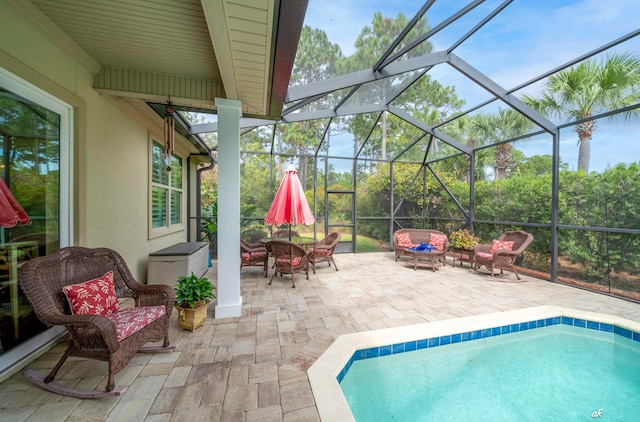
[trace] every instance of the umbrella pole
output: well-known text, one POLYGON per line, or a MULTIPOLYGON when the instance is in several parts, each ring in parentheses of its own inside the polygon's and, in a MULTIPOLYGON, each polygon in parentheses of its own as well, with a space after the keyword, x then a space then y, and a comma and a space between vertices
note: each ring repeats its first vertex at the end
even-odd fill
POLYGON ((289 228, 289 241, 291 241, 292 237, 292 227, 290 223, 289 228))

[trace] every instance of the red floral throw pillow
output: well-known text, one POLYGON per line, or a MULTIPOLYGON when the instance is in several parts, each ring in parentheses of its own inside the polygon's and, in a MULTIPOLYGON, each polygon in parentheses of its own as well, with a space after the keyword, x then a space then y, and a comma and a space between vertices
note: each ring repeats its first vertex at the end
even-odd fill
POLYGON ((75 315, 85 314, 100 315, 104 316, 119 310, 119 302, 115 292, 115 288, 113 278, 113 272, 109 271, 101 277, 78 284, 65 286, 61 289, 67 298, 71 309, 71 313, 75 315))
POLYGON ((397 239, 398 243, 398 247, 403 249, 408 248, 412 248, 416 246, 411 241, 409 233, 396 233, 395 235, 397 239))
POLYGON ((446 239, 446 235, 442 234, 432 233, 430 235, 429 244, 435 246, 437 250, 443 250, 446 239))
POLYGON ((496 251, 499 250, 512 250, 514 243, 513 241, 509 241, 493 240, 492 245, 492 246, 489 253, 492 254, 496 251))

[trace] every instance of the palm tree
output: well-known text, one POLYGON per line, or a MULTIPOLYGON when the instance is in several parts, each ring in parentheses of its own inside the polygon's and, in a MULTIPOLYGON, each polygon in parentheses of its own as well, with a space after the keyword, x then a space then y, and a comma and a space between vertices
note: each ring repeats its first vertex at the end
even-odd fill
MULTIPOLYGON (((486 140, 485 144, 491 144, 510 139, 527 133, 533 124, 521 114, 514 110, 499 109, 498 114, 494 115, 489 115, 479 114, 474 123, 479 133, 483 135, 486 140)), ((514 164, 512 148, 511 143, 502 143, 496 147, 494 164, 495 180, 504 180, 508 169, 514 164)))
MULTIPOLYGON (((483 117, 478 114, 474 115, 467 115, 457 118, 441 129, 450 136, 473 149, 483 145, 484 136, 477 121, 483 117)), ((448 170, 453 173, 458 173, 463 180, 468 183, 470 182, 470 161, 471 157, 468 155, 464 155, 464 161, 456 160, 446 160, 445 163, 451 163, 459 168, 456 170, 452 168, 448 170)), ((475 180, 483 180, 485 176, 484 168, 488 165, 489 159, 486 148, 476 152, 476 163, 475 180)))
MULTIPOLYGON (((550 77, 544 86, 540 99, 524 95, 523 101, 545 115, 562 117, 567 116, 575 120, 587 119, 593 115, 637 104, 640 100, 640 57, 627 53, 613 53, 600 62, 594 59, 587 60, 574 67, 562 71, 550 77)), ((586 120, 576 125, 579 149, 578 158, 578 169, 588 173, 590 160, 590 142, 597 123, 593 120, 586 120)), ((637 108, 621 114, 626 118, 639 112, 637 108)))

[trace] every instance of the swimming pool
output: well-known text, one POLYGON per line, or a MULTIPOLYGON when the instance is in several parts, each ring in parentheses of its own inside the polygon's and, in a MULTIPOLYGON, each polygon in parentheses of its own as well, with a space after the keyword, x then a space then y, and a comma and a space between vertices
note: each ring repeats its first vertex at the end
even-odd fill
POLYGON ((308 371, 309 378, 321 419, 329 421, 338 420, 355 420, 338 382, 343 378, 352 362, 376 355, 389 355, 436 346, 501 335, 514 331, 526 330, 551 325, 571 324, 585 329, 610 331, 639 342, 640 323, 613 316, 563 308, 546 306, 519 310, 396 328, 345 335, 338 338, 308 371))

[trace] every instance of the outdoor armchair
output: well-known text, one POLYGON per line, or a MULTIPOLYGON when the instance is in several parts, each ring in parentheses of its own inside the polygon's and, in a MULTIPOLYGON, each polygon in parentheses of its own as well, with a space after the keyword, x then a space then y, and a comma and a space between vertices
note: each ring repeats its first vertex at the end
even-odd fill
POLYGON ((307 281, 309 278, 309 261, 305 250, 300 246, 292 242, 281 240, 275 240, 267 242, 267 249, 271 251, 275 260, 274 264, 275 266, 274 271, 268 284, 270 285, 277 273, 284 274, 282 273, 291 274, 292 286, 295 288, 294 274, 298 272, 305 272, 307 281))
POLYGON ((246 266, 262 266, 266 278, 268 274, 268 265, 269 253, 266 247, 261 243, 250 243, 241 239, 240 243, 241 263, 241 269, 246 266))
POLYGON ((337 272, 338 269, 333 257, 335 249, 342 235, 338 232, 330 233, 323 239, 311 248, 307 250, 307 254, 312 265, 314 275, 316 263, 323 262, 327 262, 330 268, 332 262, 337 272))
POLYGON ((493 241, 492 245, 484 244, 477 244, 474 248, 474 265, 476 270, 483 265, 490 271, 492 276, 494 276, 494 270, 499 270, 502 275, 504 268, 514 272, 519 281, 520 277, 513 264, 518 256, 526 249, 533 239, 533 235, 522 230, 506 232, 501 235, 499 239, 493 241))

